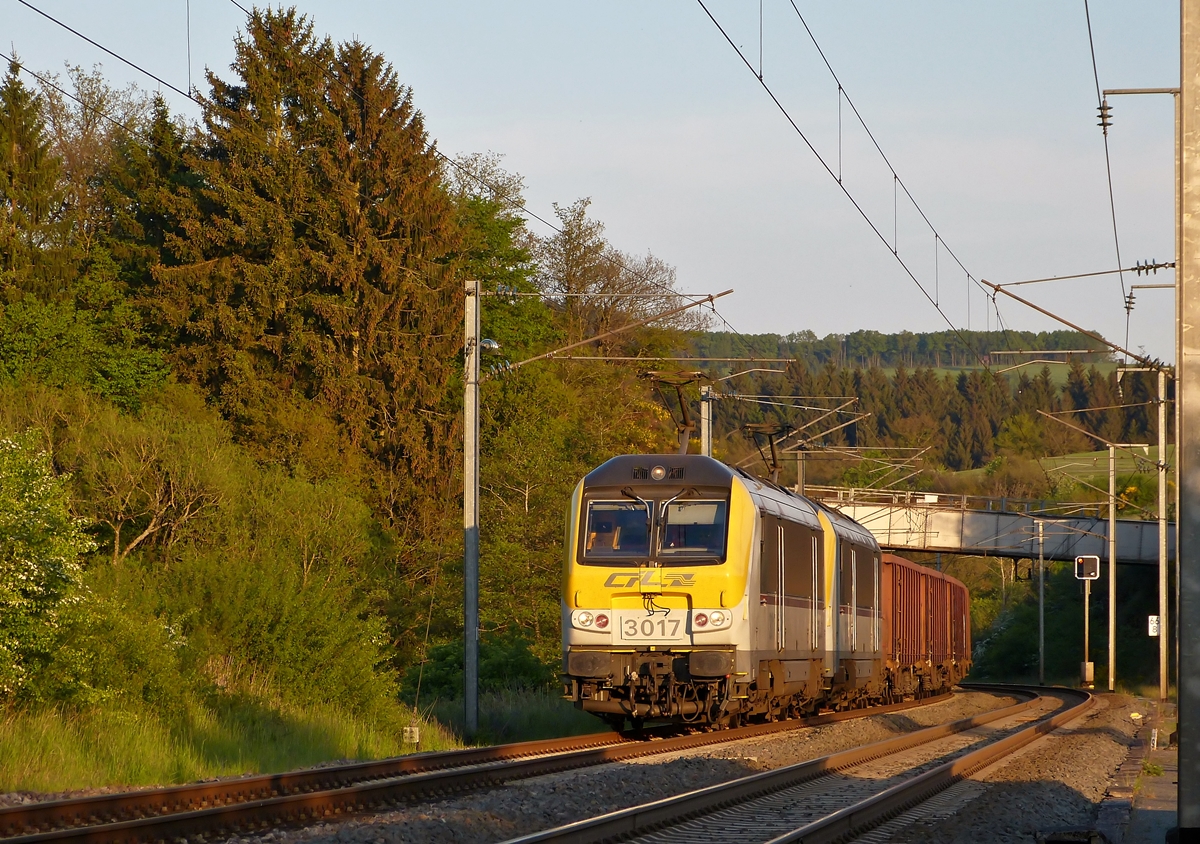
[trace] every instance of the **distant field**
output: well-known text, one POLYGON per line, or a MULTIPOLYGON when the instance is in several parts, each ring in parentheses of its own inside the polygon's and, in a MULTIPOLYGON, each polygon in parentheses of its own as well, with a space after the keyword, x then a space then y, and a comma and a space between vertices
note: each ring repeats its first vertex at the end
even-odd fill
MULTIPOLYGON (((1001 374, 1015 383, 1023 372, 1032 378, 1041 371, 1041 365, 1033 363, 1014 369, 1017 364, 1005 362, 993 362, 991 370, 1001 374)), ((1051 381, 1056 387, 1060 387, 1066 383, 1070 367, 1061 361, 1054 361, 1047 364, 1051 374, 1051 381)), ((976 365, 957 367, 932 367, 932 371, 940 377, 950 376, 955 377, 964 372, 981 371, 982 367, 976 365)), ((1118 363, 1112 362, 1084 363, 1085 371, 1094 366, 1103 374, 1107 375, 1116 369, 1118 363)), ((896 367, 887 367, 882 370, 890 378, 895 376, 896 367)))
MULTIPOLYGON (((1108 473, 1108 449, 1100 451, 1083 452, 1049 458, 1043 458, 1039 462, 1046 471, 1060 470, 1069 474, 1090 476, 1108 473)), ((1154 467, 1158 460, 1158 446, 1151 446, 1147 449, 1116 450, 1116 472, 1122 476, 1137 472, 1154 473, 1154 467)), ((1166 449, 1168 463, 1174 460, 1174 445, 1168 445, 1166 449)))
MULTIPOLYGON (((1043 458, 1038 461, 1042 468, 1048 472, 1060 472, 1077 477, 1090 478, 1108 475, 1108 450, 1100 451, 1079 452, 1055 457, 1043 458)), ((1118 450, 1116 457, 1116 470, 1118 475, 1128 475, 1136 473, 1153 474, 1158 458, 1158 446, 1151 446, 1146 453, 1144 449, 1118 450)), ((981 480, 987 472, 987 468, 976 468, 953 473, 958 477, 981 480)), ((1168 463, 1172 463, 1174 459, 1174 445, 1168 445, 1166 450, 1168 463)))

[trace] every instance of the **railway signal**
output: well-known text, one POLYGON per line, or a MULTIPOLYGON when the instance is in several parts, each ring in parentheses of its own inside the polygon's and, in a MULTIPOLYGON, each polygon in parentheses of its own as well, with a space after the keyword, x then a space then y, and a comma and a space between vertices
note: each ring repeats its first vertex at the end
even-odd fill
POLYGON ((1082 555, 1075 558, 1075 578, 1082 580, 1097 580, 1100 575, 1100 558, 1096 555, 1082 555))

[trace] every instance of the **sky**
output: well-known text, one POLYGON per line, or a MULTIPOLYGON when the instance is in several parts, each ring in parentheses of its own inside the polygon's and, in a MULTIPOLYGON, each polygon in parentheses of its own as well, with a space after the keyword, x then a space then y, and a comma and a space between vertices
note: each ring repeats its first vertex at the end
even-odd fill
MULTIPOLYGON (((682 0, 369 1, 298 0, 320 34, 367 43, 391 61, 425 117, 427 129, 446 155, 492 151, 525 180, 527 206, 543 218, 585 196, 613 245, 629 253, 651 253, 676 267, 679 290, 697 293, 736 291, 718 302, 721 317, 738 333, 932 331, 946 328, 1052 330, 1060 325, 1001 295, 994 305, 969 276, 1000 283, 1118 268, 1084 0, 1016 0, 988 4, 945 0, 760 0, 704 0, 704 5, 750 62, 749 69, 699 2, 682 0), (843 95, 800 19, 801 14, 841 83, 843 95), (891 166, 886 164, 850 108, 851 101, 891 166)), ((205 68, 228 80, 235 36, 246 17, 231 0, 29 0, 32 4, 179 88, 204 87, 205 68)), ((1173 97, 1114 96, 1109 146, 1121 265, 1173 260, 1173 97)), ((1178 85, 1178 3, 1090 0, 1096 69, 1102 89, 1178 85)), ((13 0, 0 0, 0 41, 33 70, 62 71, 66 64, 101 67, 112 82, 158 90, 158 84, 13 0)), ((1119 275, 1015 287, 1019 295, 1123 345, 1127 323, 1119 275)), ((1172 292, 1139 289, 1129 323, 1129 348, 1174 361, 1172 292)), ((197 107, 179 95, 163 91, 172 109, 194 120, 197 107)), ((1126 273, 1124 285, 1173 282, 1167 269, 1149 278, 1126 273)))

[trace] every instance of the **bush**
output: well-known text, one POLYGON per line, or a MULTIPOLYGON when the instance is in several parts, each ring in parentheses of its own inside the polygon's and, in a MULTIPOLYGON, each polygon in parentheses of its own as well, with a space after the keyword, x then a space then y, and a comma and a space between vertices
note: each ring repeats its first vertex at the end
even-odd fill
POLYGON ((158 616, 128 602, 127 592, 145 587, 140 583, 131 587, 126 581, 142 581, 137 571, 116 571, 104 566, 86 572, 79 598, 60 614, 61 628, 57 646, 40 673, 30 680, 30 698, 44 704, 66 705, 78 710, 101 708, 109 712, 155 713, 169 719, 183 716, 194 699, 191 680, 187 677, 181 657, 185 641, 158 616))
POLYGON ((59 613, 69 601, 81 575, 80 556, 94 547, 80 521, 71 516, 65 479, 56 477, 48 455, 39 447, 36 435, 30 431, 23 435, 0 439, 0 697, 14 697, 27 686, 33 673, 52 655, 59 629, 59 613))
MULTIPOLYGON (((532 653, 528 642, 519 632, 506 630, 483 635, 480 642, 479 679, 480 691, 497 692, 509 690, 548 690, 556 684, 557 667, 542 662, 532 653)), ((410 705, 418 703, 418 682, 420 697, 428 701, 439 699, 462 699, 464 648, 462 640, 431 647, 425 662, 411 665, 404 675, 401 698, 410 705)))
POLYGON ((125 408, 137 408, 146 393, 158 388, 167 380, 167 368, 161 353, 147 348, 139 331, 140 319, 122 292, 116 264, 99 249, 85 273, 72 281, 70 295, 56 301, 43 301, 31 295, 6 303, 0 301, 0 377, 16 381, 31 380, 54 387, 80 386, 125 408))
MULTIPOLYGON (((612 728, 597 716, 575 708, 572 702, 563 699, 557 690, 539 689, 484 691, 479 697, 478 728, 474 741, 478 744, 494 744, 554 738, 603 732, 612 728)), ((460 735, 464 733, 464 707, 461 699, 435 701, 426 711, 440 724, 460 735)))

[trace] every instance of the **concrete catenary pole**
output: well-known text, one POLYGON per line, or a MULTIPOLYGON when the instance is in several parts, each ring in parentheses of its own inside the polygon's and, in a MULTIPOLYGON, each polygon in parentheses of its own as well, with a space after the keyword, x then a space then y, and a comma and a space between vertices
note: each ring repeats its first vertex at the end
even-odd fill
POLYGON ((1180 301, 1181 341, 1179 365, 1180 389, 1180 429, 1177 433, 1177 455, 1180 481, 1179 538, 1179 610, 1176 616, 1180 642, 1179 681, 1179 721, 1178 796, 1180 841, 1200 834, 1200 567, 1196 566, 1200 549, 1200 0, 1182 0, 1180 25, 1181 45, 1181 224, 1180 265, 1177 269, 1180 301))
POLYGON ((1168 470, 1166 446, 1166 369, 1158 369, 1158 458, 1157 462, 1158 486, 1158 524, 1159 580, 1158 587, 1159 609, 1159 702, 1167 702, 1169 682, 1169 663, 1168 659, 1170 639, 1167 626, 1169 597, 1168 588, 1167 521, 1167 474, 1168 470))
POLYGON ((479 410, 480 346, 480 285, 478 279, 465 282, 464 403, 464 486, 463 507, 464 553, 464 725, 467 736, 474 736, 478 729, 479 592, 479 410))
POLYGON ((710 385, 701 385, 700 390, 700 453, 705 456, 712 457, 712 389, 710 385))
POLYGON ((1109 443, 1109 517, 1107 542, 1108 578, 1108 691, 1114 691, 1115 685, 1116 599, 1116 519, 1115 459, 1116 447, 1109 443))
MULTIPOLYGON (((1182 428, 1180 410, 1180 362, 1183 358, 1183 286, 1180 280, 1183 260, 1183 119, 1181 115, 1183 108, 1183 90, 1175 94, 1175 622, 1177 627, 1180 616, 1180 505, 1180 432, 1182 428)), ((1178 677, 1180 673, 1180 639, 1176 633, 1175 638, 1175 668, 1176 702, 1178 698, 1178 677)))
POLYGON ((1045 589, 1044 564, 1044 523, 1039 519, 1037 523, 1039 556, 1038 561, 1039 590, 1038 595, 1039 630, 1039 684, 1044 686, 1045 680, 1045 616, 1044 611, 1045 607, 1044 596, 1045 589))

